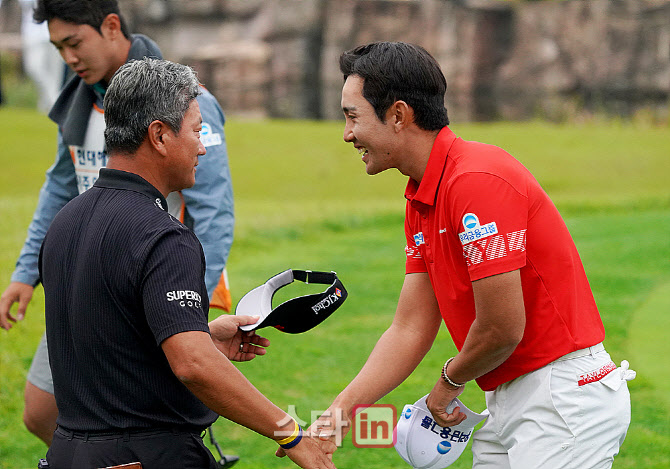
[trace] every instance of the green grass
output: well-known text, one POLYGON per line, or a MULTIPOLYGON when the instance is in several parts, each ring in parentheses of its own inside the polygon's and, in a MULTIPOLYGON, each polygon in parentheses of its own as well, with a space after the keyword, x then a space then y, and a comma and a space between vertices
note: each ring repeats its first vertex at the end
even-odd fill
POLYGON ((648 357, 665 357, 670 356, 670 343, 665 336, 670 327, 670 315, 662 313, 670 311, 670 281, 656 287, 646 299, 635 315, 630 328, 629 335, 631 362, 636 363, 637 371, 641 374, 642 380, 652 380, 657 383, 648 390, 650 400, 665 406, 665 411, 670 411, 670 387, 670 375, 667 371, 667 364, 664 359, 647 360, 648 357))
POLYGON ((0 56, 0 72, 2 84, 3 104, 7 106, 18 107, 32 109, 36 108, 38 100, 38 92, 36 84, 28 77, 22 69, 21 54, 17 52, 4 51, 0 56))
MULTIPOLYGON (((371 178, 366 175, 354 149, 342 142, 340 122, 271 121, 267 122, 232 120, 226 126, 236 202, 236 235, 228 266, 234 300, 284 268, 336 270, 350 293, 347 303, 323 324, 306 334, 290 336, 271 329, 263 332, 273 341, 267 356, 238 366, 253 383, 283 409, 294 404, 298 418, 312 421, 312 412, 326 408, 338 392, 355 376, 378 338, 392 318, 403 277, 404 258, 403 213, 404 177, 391 171, 371 178)), ((669 320, 670 244, 670 198, 666 183, 670 172, 668 128, 622 126, 617 124, 575 127, 533 123, 460 124, 452 127, 463 138, 493 143, 505 148, 532 170, 563 212, 582 257, 607 330, 606 346, 616 362, 628 358, 639 377, 630 383, 634 418, 620 455, 615 460, 614 468, 670 468, 670 442, 669 375, 665 366, 669 343, 662 338, 669 320)), ((36 203, 37 193, 54 155, 55 127, 44 117, 29 111, 0 108, 0 209, 0 289, 7 284, 36 203)), ((8 333, 0 330, 0 469, 32 468, 46 447, 24 429, 21 420, 25 375, 43 328, 43 293, 38 289, 25 320, 8 333)), ((273 456, 274 445, 266 439, 221 418, 215 425, 215 434, 225 451, 243 457, 237 468, 286 468, 295 466, 273 456)), ((407 381, 381 401, 400 408, 428 392, 436 380, 443 361, 455 350, 447 332, 442 329, 431 352, 407 381)), ((339 468, 408 468, 392 449, 357 449, 348 437, 334 459, 339 468)), ((483 393, 470 384, 462 399, 479 412, 484 408, 483 393)), ((468 450, 452 467, 461 469, 471 466, 471 456, 468 450)))

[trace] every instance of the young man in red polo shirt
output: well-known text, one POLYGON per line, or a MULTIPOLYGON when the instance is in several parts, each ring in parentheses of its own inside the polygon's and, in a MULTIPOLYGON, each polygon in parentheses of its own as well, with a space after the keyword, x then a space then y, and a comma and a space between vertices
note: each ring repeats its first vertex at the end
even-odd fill
POLYGON ((380 339, 360 373, 337 398, 329 410, 342 409, 347 416, 355 405, 373 403, 400 384, 416 367, 432 345, 442 319, 446 325, 460 353, 447 360, 442 370, 435 370, 437 381, 426 402, 436 422, 443 427, 456 425, 466 417, 456 408, 450 415, 445 408, 472 379, 486 392, 489 421, 475 433, 473 447, 475 468, 567 468, 609 467, 625 436, 630 420, 630 399, 625 379, 633 374, 615 366, 601 343, 606 335, 577 250, 557 209, 527 169, 499 147, 459 139, 449 128, 444 99, 447 83, 436 61, 421 47, 403 43, 372 43, 344 53, 339 62, 345 81, 342 93, 342 107, 346 120, 344 140, 357 148, 370 176, 394 167, 409 178, 406 190, 406 274, 393 323, 380 339))

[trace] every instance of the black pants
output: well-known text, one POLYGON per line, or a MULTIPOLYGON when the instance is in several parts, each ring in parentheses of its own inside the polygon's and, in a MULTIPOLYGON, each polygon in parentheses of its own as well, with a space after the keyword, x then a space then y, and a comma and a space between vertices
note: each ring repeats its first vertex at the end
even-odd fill
POLYGON ((201 435, 177 430, 150 430, 135 432, 126 432, 114 434, 76 433, 58 427, 53 436, 53 441, 46 458, 50 469, 93 469, 133 462, 141 462, 144 469, 214 469, 218 467, 214 458, 203 442, 201 435))

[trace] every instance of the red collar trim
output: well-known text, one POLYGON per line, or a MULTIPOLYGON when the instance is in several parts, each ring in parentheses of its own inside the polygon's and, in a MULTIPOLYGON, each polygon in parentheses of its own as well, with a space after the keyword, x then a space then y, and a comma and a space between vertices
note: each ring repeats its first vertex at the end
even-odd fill
POLYGON ((446 125, 438 134, 433 145, 427 166, 420 184, 414 180, 410 178, 407 185, 405 193, 405 197, 410 201, 420 202, 427 205, 433 205, 434 203, 437 191, 446 163, 449 151, 453 143, 457 137, 446 125))

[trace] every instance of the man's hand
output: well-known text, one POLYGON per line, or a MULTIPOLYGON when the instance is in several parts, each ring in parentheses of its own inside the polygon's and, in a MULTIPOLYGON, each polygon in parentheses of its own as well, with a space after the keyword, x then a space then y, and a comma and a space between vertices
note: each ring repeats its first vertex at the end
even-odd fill
POLYGON ((8 330, 12 327, 12 322, 16 322, 24 319, 27 307, 33 295, 34 287, 25 283, 17 282, 11 282, 7 288, 0 297, 0 325, 3 329, 8 330), (15 318, 10 312, 10 308, 15 302, 18 303, 17 313, 15 318))
POLYGON ((318 419, 313 422, 309 429, 310 433, 322 440, 329 440, 334 443, 337 447, 341 446, 344 438, 351 428, 352 417, 350 413, 343 410, 335 405, 331 405, 318 419))
POLYGON ((449 427, 457 425, 466 419, 466 415, 460 412, 460 407, 454 408, 452 413, 447 413, 446 409, 453 399, 459 396, 464 391, 464 386, 458 387, 454 387, 447 383, 440 377, 438 381, 429 395, 426 400, 427 407, 431 413, 436 423, 443 427, 449 427))
POLYGON ((270 341, 267 339, 258 335, 253 331, 244 332, 238 328, 244 325, 253 324, 258 320, 258 316, 248 316, 222 315, 210 322, 209 325, 211 337, 217 349, 225 355, 229 360, 236 361, 250 361, 258 355, 264 355, 266 352, 265 347, 270 346, 270 341))
MULTIPOLYGON (((341 409, 332 407, 327 410, 316 420, 312 424, 305 433, 322 441, 328 441, 334 444, 334 451, 341 445, 344 438, 351 427, 351 416, 341 409)), ((285 456, 286 452, 280 446, 277 450, 275 455, 279 457, 285 456)))
POLYGON ((276 454, 277 456, 282 457, 286 455, 296 464, 301 467, 307 469, 337 469, 332 461, 332 455, 337 448, 335 444, 331 440, 311 436, 310 430, 303 431, 303 438, 297 445, 290 449, 285 450, 280 447, 276 454))

